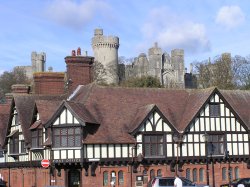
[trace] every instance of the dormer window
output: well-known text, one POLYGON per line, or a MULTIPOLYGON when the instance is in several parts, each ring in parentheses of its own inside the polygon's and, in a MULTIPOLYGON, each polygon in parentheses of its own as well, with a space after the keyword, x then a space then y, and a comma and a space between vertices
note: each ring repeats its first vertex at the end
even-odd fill
POLYGON ((42 129, 37 129, 31 132, 32 136, 32 149, 37 148, 42 148, 43 146, 43 133, 42 129))
POLYGON ((67 128, 63 127, 65 128, 54 128, 53 131, 53 147, 57 148, 64 147, 80 147, 81 145, 81 128, 79 127, 71 127, 67 128))
POLYGON ((19 132, 18 130, 15 130, 11 132, 7 137, 9 137, 9 152, 10 156, 12 154, 19 154, 19 135, 18 131, 19 132))

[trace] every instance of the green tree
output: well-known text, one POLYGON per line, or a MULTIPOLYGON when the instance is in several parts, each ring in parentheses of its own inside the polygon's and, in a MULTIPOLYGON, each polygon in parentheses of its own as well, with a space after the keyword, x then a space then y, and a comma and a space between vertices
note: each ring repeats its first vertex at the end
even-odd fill
POLYGON ((3 72, 3 73, 0 77, 0 95, 1 99, 4 99, 4 95, 11 92, 11 86, 15 84, 30 84, 31 82, 26 75, 24 70, 21 68, 16 68, 12 71, 7 71, 3 72))
POLYGON ((206 88, 210 87, 215 86, 221 89, 246 89, 249 87, 250 79, 250 60, 246 58, 239 56, 231 57, 230 53, 225 53, 220 56, 216 56, 213 61, 207 60, 209 61, 203 61, 194 63, 195 65, 195 74, 197 74, 198 78, 198 87, 202 88, 206 88))
POLYGON ((140 78, 139 77, 133 78, 131 78, 121 83, 121 86, 126 87, 154 87, 159 88, 161 87, 161 83, 160 83, 159 79, 151 76, 144 76, 140 78))

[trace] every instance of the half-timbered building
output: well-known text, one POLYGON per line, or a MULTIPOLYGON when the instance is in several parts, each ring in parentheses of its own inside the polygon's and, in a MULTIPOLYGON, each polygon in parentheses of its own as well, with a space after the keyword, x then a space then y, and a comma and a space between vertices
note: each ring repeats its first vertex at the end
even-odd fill
MULTIPOLYGON (((148 181, 155 176, 173 176, 175 172, 199 184, 208 184, 212 186, 218 186, 223 183, 227 183, 231 179, 243 177, 249 177, 250 170, 250 91, 227 91, 214 88, 202 90, 170 90, 166 89, 109 87, 99 86, 93 83, 82 85, 74 85, 76 76, 85 76, 72 73, 66 76, 72 81, 75 91, 71 93, 52 94, 48 92, 29 94, 25 92, 14 93, 8 98, 7 103, 0 105, 1 152, 0 177, 7 182, 7 186, 25 187, 32 186, 47 186, 51 185, 72 187, 99 186, 146 186, 148 181), (45 159, 50 161, 50 166, 46 168, 41 167, 41 161, 45 159)), ((79 71, 77 64, 86 69, 91 67, 91 58, 78 56, 74 62, 74 56, 66 57, 67 66, 74 64, 79 71), (81 63, 86 63, 83 67, 81 63)))

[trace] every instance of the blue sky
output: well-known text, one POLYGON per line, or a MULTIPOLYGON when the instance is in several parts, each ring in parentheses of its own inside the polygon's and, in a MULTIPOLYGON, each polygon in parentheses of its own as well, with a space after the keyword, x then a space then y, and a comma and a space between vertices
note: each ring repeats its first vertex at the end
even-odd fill
POLYGON ((46 67, 52 66, 55 71, 65 71, 66 67, 64 61, 64 57, 71 54, 71 50, 80 47, 90 55, 93 55, 91 44, 91 39, 95 28, 102 28, 105 35, 114 35, 120 38, 119 56, 124 56, 127 58, 136 57, 142 52, 147 53, 148 48, 152 47, 154 42, 158 42, 159 46, 165 51, 170 53, 171 49, 177 48, 181 48, 185 50, 185 64, 188 69, 190 63, 197 60, 203 60, 220 54, 224 52, 231 52, 232 56, 237 55, 246 56, 250 54, 249 48, 250 40, 250 0, 178 0, 121 0, 14 0, 8 1, 0 0, 0 73, 11 70, 16 65, 31 65, 30 55, 32 51, 45 52, 47 55, 46 67))

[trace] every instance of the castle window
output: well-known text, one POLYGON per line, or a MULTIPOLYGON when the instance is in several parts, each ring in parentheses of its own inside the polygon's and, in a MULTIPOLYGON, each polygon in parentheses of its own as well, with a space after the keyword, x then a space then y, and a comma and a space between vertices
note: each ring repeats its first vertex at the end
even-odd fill
POLYGON ((213 104, 215 103, 209 105, 209 116, 212 117, 219 117, 220 115, 220 104, 213 104))
POLYGON ((81 128, 79 127, 73 127, 69 128, 54 128, 53 131, 53 146, 57 148, 62 147, 80 147, 81 145, 81 128))
POLYGON ((43 143, 43 134, 42 129, 38 129, 36 130, 31 132, 32 138, 32 148, 41 148, 43 143))
POLYGON ((163 135, 144 135, 144 155, 147 157, 159 156, 163 156, 163 135))

